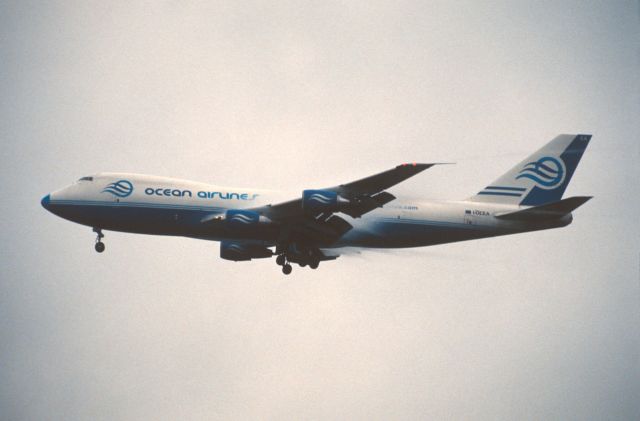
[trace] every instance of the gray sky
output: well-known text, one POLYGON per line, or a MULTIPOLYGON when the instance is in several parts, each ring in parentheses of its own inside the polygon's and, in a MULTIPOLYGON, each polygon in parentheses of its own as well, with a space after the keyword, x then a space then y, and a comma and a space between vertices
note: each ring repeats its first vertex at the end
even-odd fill
POLYGON ((640 415, 640 318, 639 145, 638 4, 630 1, 466 2, 231 2, 224 3, 20 2, 0 4, 0 174, 2 189, 0 228, 0 418, 7 419, 471 419, 637 419, 640 415), (56 218, 38 205, 42 195, 97 171, 129 171, 180 177, 219 184, 298 190, 344 182, 408 161, 455 161, 458 165, 431 169, 393 189, 397 195, 450 199, 467 197, 559 133, 589 132, 595 135, 566 194, 596 196, 576 213, 575 223, 564 229, 420 249, 344 257, 315 271, 298 269, 285 279, 272 261, 235 263, 219 260, 217 243, 107 232, 107 253, 95 254, 91 229, 56 218))

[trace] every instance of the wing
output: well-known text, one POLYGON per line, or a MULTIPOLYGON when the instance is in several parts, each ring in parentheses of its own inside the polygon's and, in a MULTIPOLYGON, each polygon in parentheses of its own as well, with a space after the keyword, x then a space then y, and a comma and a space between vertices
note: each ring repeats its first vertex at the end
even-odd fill
MULTIPOLYGON (((348 205, 343 206, 340 211, 355 218, 359 217, 395 199, 393 195, 385 191, 387 189, 437 164, 438 163, 415 163, 411 164, 404 164, 383 172, 351 182, 318 190, 332 192, 349 201, 348 205)), ((252 209, 275 221, 291 218, 302 217, 308 215, 303 208, 303 197, 288 201, 252 209)))

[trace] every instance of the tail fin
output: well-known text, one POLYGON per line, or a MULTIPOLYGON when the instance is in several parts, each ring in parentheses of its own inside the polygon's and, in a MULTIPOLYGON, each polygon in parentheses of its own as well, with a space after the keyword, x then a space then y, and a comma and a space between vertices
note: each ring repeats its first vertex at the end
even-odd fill
POLYGON ((503 175, 474 196, 468 199, 468 201, 501 203, 528 206, 537 206, 557 201, 561 199, 582 156, 591 138, 591 135, 568 135, 564 134, 558 136, 503 175))

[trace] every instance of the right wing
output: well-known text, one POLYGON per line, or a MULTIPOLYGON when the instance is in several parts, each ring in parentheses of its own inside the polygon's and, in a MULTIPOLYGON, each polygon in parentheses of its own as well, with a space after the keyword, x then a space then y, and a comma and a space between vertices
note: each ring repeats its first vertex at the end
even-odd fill
MULTIPOLYGON (((334 192, 351 203, 347 206, 343 207, 340 211, 355 218, 359 217, 395 199, 393 195, 385 191, 383 191, 437 164, 433 163, 423 164, 414 163, 400 165, 391 169, 362 179, 332 187, 318 189, 318 191, 334 192)), ((251 209, 275 221, 305 216, 302 197, 293 200, 251 209)))

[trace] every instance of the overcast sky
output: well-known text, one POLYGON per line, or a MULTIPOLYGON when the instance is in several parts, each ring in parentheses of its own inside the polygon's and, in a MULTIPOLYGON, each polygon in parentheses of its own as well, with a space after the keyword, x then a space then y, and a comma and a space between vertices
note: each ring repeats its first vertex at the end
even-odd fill
POLYGON ((9 420, 278 419, 640 419, 640 312, 639 147, 640 85, 638 4, 634 1, 382 2, 98 2, 25 2, 0 3, 0 211, 0 418, 9 420), (238 264, 218 259, 218 243, 107 232, 105 254, 94 253, 91 229, 59 219, 40 207, 41 196, 98 171, 127 171, 179 177, 218 184, 297 191, 345 182, 409 161, 454 161, 458 165, 432 168, 391 190, 398 196, 451 199, 467 198, 559 133, 590 133, 594 136, 566 194, 596 196, 576 212, 574 224, 562 229, 420 249, 345 256, 314 271, 297 268, 286 278, 272 260, 238 264))

